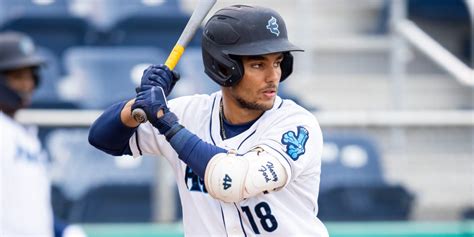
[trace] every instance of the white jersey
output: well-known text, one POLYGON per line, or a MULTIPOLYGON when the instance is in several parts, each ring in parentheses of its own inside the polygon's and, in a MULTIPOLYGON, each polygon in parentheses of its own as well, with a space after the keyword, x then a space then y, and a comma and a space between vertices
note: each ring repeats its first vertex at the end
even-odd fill
POLYGON ((11 118, 0 112, 0 236, 5 237, 49 237, 53 236, 53 222, 52 211, 50 201, 50 184, 45 165, 47 161, 37 136, 37 128, 28 129, 19 124, 11 118))
POLYGON ((318 211, 317 199, 319 191, 322 148, 323 147, 322 134, 318 123, 313 115, 292 101, 276 98, 273 108, 262 115, 249 129, 234 137, 224 140, 220 136, 221 126, 219 116, 219 105, 221 98, 221 92, 217 92, 211 95, 197 95, 177 98, 169 101, 170 110, 176 114, 181 124, 205 141, 228 150, 234 149, 241 155, 258 146, 277 157, 285 168, 288 174, 288 181, 286 185, 277 191, 257 195, 237 203, 226 203, 213 198, 207 193, 204 181, 200 178, 183 162, 179 159, 176 153, 162 135, 149 123, 141 125, 130 141, 130 146, 134 156, 142 154, 151 154, 163 156, 168 160, 174 170, 183 209, 183 222, 185 234, 189 236, 254 236, 258 235, 267 236, 328 236, 326 228, 316 216, 318 211))

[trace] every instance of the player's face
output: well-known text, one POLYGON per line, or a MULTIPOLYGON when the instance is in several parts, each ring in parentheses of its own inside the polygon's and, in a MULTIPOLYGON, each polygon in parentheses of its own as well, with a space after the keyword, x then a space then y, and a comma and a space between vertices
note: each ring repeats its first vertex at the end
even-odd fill
POLYGON ((24 105, 28 105, 31 101, 31 97, 35 88, 34 77, 32 68, 23 68, 9 71, 5 73, 7 85, 12 89, 18 93, 22 97, 24 105))
POLYGON ((241 81, 235 86, 231 88, 230 92, 241 108, 253 110, 265 111, 271 109, 277 94, 279 84, 281 77, 281 70, 280 65, 283 59, 283 53, 273 53, 275 54, 270 54, 258 56, 246 56, 242 57, 242 61, 244 69, 244 75, 241 81))

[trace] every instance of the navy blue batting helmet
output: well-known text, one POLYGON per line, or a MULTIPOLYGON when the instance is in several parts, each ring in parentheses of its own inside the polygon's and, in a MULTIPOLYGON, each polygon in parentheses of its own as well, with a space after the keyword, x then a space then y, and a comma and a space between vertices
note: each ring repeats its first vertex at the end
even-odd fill
POLYGON ((218 84, 225 87, 235 85, 242 79, 244 72, 240 56, 247 56, 262 55, 280 52, 284 54, 284 58, 281 64, 282 75, 280 81, 284 80, 292 73, 293 65, 293 57, 290 52, 303 50, 289 42, 285 23, 281 16, 275 11, 271 9, 257 6, 234 5, 222 9, 216 12, 209 20, 206 24, 202 37, 202 54, 206 74, 218 84))

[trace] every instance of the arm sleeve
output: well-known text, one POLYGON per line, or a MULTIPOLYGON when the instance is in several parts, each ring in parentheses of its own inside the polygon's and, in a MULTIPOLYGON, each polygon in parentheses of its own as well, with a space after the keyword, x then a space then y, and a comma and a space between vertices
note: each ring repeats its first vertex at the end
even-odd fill
POLYGON ((113 105, 106 109, 103 113, 92 125, 90 129, 88 139, 90 144, 95 147, 111 155, 118 156, 128 154, 126 155, 131 155, 131 152, 129 144, 129 140, 135 132, 136 128, 131 128, 126 126, 122 123, 120 118, 120 114, 123 108, 127 102, 125 101, 113 105))
POLYGON ((196 172, 199 177, 204 178, 206 168, 211 158, 220 153, 227 153, 227 150, 214 145, 208 143, 204 141, 194 134, 185 128, 183 128, 171 138, 169 142, 170 144, 177 153, 179 158, 196 172))

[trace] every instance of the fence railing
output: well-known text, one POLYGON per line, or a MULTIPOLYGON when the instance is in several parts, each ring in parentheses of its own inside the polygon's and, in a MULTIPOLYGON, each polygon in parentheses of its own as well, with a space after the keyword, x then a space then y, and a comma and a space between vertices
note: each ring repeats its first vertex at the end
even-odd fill
MULTIPOLYGON (((373 126, 380 127, 401 126, 399 127, 422 126, 442 127, 449 126, 474 127, 474 110, 415 110, 411 111, 403 110, 379 110, 375 111, 357 110, 349 110, 347 111, 319 111, 313 112, 321 126, 342 127, 369 127, 373 126)), ((102 111, 98 110, 64 110, 42 109, 24 109, 17 113, 16 117, 21 123, 30 124, 35 124, 39 126, 50 127, 86 127, 91 125, 96 118, 98 118, 102 111)))
MULTIPOLYGON (((404 52, 408 44, 419 50, 435 63, 445 70, 462 84, 468 86, 474 87, 474 70, 465 64, 417 26, 415 23, 407 19, 407 13, 406 0, 391 0, 391 26, 392 34, 402 37, 397 40, 402 40, 406 42, 393 41, 392 50, 404 52)), ((392 63, 392 67, 396 67, 392 71, 397 74, 397 76, 405 74, 405 68, 399 65, 406 63, 403 57, 394 57, 395 62, 392 63)), ((466 4, 471 12, 473 1, 466 0, 466 4)), ((474 22, 474 17, 471 13, 471 22, 474 22)), ((401 53, 394 52, 395 56, 396 55, 401 53)))

